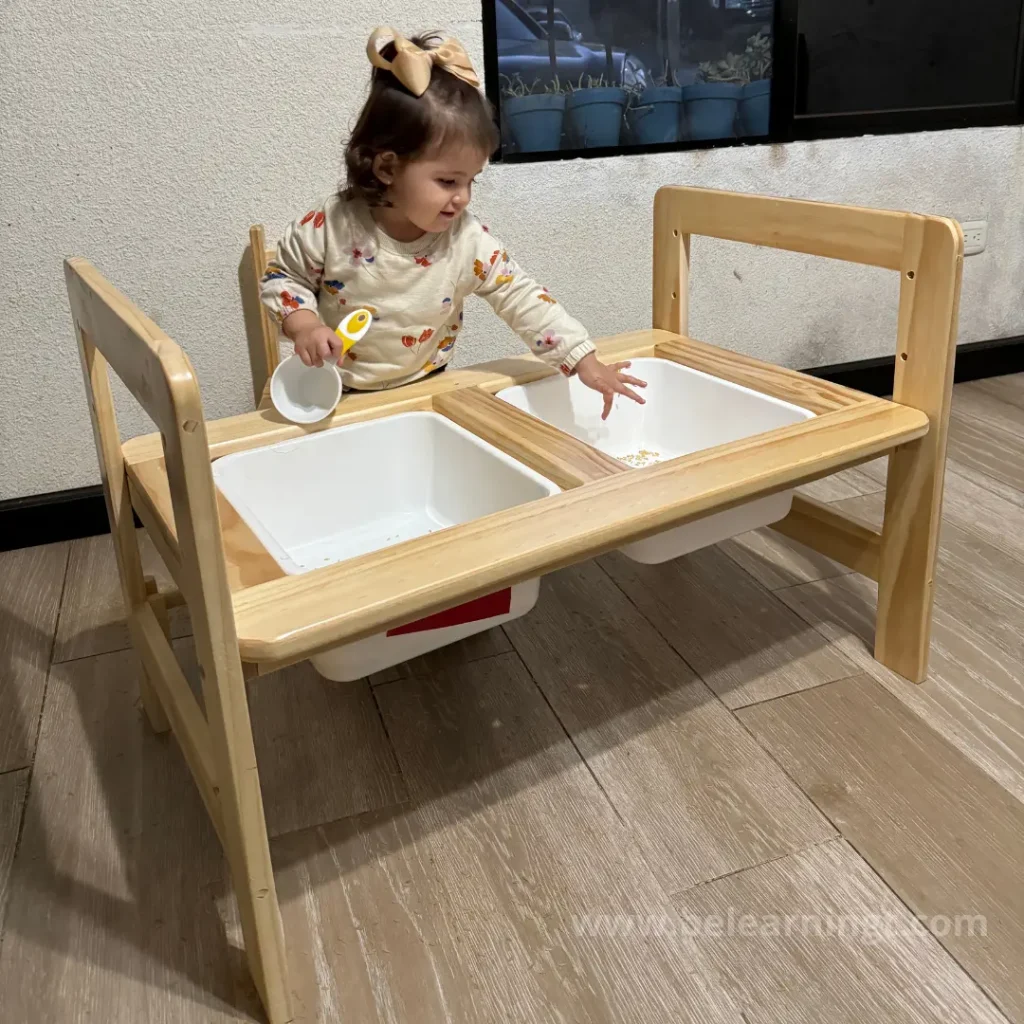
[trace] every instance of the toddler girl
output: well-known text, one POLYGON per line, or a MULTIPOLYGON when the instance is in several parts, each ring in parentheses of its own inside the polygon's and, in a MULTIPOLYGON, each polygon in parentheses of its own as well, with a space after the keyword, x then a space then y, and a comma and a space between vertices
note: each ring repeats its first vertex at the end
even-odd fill
POLYGON ((263 280, 261 296, 304 363, 314 366, 338 360, 341 343, 333 331, 350 309, 369 308, 374 322, 365 338, 346 354, 340 368, 347 389, 377 390, 404 385, 446 368, 463 322, 463 302, 470 293, 482 296, 538 357, 604 395, 603 417, 607 417, 616 393, 644 402, 628 385, 645 386, 644 382, 623 373, 630 363, 601 364, 585 328, 568 314, 550 293, 522 272, 498 239, 467 210, 473 185, 498 142, 490 110, 468 57, 459 42, 428 36, 409 41, 388 29, 375 30, 366 49, 373 68, 371 90, 346 149, 347 188, 288 226, 263 280))

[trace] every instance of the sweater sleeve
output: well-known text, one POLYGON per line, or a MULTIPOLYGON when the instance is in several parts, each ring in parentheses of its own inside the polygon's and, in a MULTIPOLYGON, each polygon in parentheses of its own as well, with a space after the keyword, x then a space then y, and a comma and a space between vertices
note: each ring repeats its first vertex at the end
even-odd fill
POLYGON ((596 350, 586 328, 569 314, 547 290, 526 274, 510 256, 499 240, 474 218, 467 233, 472 242, 474 285, 474 292, 484 298, 537 357, 560 369, 566 376, 571 375, 582 357, 596 350))
POLYGON ((291 313, 301 309, 309 309, 315 313, 318 309, 318 295, 323 275, 325 255, 325 212, 321 207, 305 214, 288 225, 277 247, 275 258, 268 263, 267 270, 261 282, 261 300, 281 323, 291 313))

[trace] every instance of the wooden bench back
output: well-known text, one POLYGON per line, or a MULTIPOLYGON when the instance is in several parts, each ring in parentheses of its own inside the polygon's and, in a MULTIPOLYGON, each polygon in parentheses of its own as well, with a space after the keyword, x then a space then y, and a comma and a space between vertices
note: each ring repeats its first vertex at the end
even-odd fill
POLYGON ((65 262, 66 283, 78 341, 87 396, 128 613, 147 599, 139 562, 128 482, 114 407, 109 370, 113 370, 151 418, 161 433, 181 565, 167 565, 190 607, 198 648, 208 650, 221 644, 237 646, 203 409, 194 370, 183 350, 84 259, 72 258, 65 262))
POLYGON ((690 239, 697 234, 885 268, 900 273, 900 291, 892 398, 897 403, 923 412, 929 417, 929 433, 915 442, 899 446, 890 454, 887 477, 885 522, 879 555, 879 623, 883 624, 876 641, 876 657, 915 681, 925 678, 932 599, 932 577, 942 506, 948 425, 954 375, 964 248, 963 232, 956 220, 915 214, 673 186, 659 189, 654 206, 653 326, 683 335, 688 334, 690 239))
MULTIPOLYGON (((963 233, 957 221, 909 213, 667 185, 657 191, 654 210, 653 326, 684 335, 688 334, 688 294, 691 235, 700 235, 883 268, 901 272, 900 311, 900 340, 909 328, 911 308, 934 307, 936 320, 947 327, 932 340, 943 351, 950 341, 949 324, 957 297, 963 252, 963 233)), ((897 351, 905 355, 907 346, 900 345, 897 351)))
POLYGON ((275 255, 275 249, 266 245, 263 225, 252 225, 249 232, 249 242, 244 251, 239 268, 239 280, 248 346, 255 406, 259 407, 267 383, 280 361, 277 325, 269 311, 260 300, 261 283, 269 262, 275 255))

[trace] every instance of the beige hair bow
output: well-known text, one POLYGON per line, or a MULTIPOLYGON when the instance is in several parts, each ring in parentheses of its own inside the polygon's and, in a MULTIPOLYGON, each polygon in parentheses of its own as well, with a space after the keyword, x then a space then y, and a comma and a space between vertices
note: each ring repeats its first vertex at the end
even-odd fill
POLYGON ((445 39, 436 49, 423 49, 388 27, 378 27, 371 35, 367 44, 367 55, 374 66, 391 72, 413 95, 422 96, 429 84, 433 65, 437 65, 461 80, 475 87, 479 87, 480 81, 463 46, 453 38, 445 39), (379 41, 393 39, 398 53, 393 61, 387 60, 380 55, 379 41))

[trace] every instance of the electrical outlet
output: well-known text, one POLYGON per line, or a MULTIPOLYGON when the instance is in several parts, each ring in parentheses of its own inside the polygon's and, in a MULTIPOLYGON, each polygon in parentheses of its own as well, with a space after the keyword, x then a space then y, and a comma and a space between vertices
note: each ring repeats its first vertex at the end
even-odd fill
POLYGON ((977 254, 985 250, 987 243, 987 232, 988 228, 987 221, 970 221, 962 224, 965 240, 965 256, 977 254))

